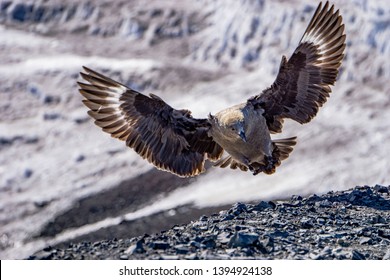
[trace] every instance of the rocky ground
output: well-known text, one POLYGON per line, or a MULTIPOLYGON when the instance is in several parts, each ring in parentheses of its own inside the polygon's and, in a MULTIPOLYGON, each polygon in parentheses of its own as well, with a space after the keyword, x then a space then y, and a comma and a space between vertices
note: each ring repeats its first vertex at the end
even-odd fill
POLYGON ((174 226, 170 229, 157 234, 140 236, 134 238, 106 240, 95 242, 82 242, 60 247, 48 247, 30 256, 29 259, 195 259, 351 259, 355 260, 378 259, 390 260, 390 186, 377 185, 373 187, 363 186, 346 191, 332 192, 320 196, 312 195, 306 198, 295 196, 285 201, 263 201, 257 204, 237 203, 229 210, 206 216, 186 224, 174 226))
MULTIPOLYGON (((204 0, 195 1, 151 0, 146 6, 144 0, 119 1, 99 0, 52 0, 44 1, 0 0, 0 259, 24 259, 43 248, 113 239, 128 239, 145 234, 152 234, 166 230, 177 224, 187 224, 203 215, 208 216, 230 208, 236 201, 258 204, 254 201, 284 200, 296 194, 304 197, 345 190, 357 185, 389 185, 390 161, 389 128, 390 108, 390 7, 387 0, 367 1, 332 0, 343 17, 347 39, 346 55, 337 81, 330 98, 313 121, 303 126, 287 120, 283 134, 273 138, 298 136, 298 144, 291 155, 272 176, 257 175, 227 169, 207 168, 207 173, 193 179, 181 179, 171 174, 156 170, 118 140, 111 138, 94 125, 81 101, 77 85, 83 65, 101 72, 141 92, 157 94, 173 107, 190 109, 195 117, 201 118, 242 101, 269 86, 274 80, 282 55, 289 56, 297 45, 317 5, 317 1, 296 0, 292 1, 204 0)), ((255 214, 244 211, 237 217, 255 214)), ((271 208, 264 211, 279 211, 271 208)))

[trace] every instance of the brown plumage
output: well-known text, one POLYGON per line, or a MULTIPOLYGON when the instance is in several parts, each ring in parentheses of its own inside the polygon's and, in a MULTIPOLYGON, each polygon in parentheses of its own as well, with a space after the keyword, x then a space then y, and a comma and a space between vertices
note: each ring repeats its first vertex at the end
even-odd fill
POLYGON ((272 174, 282 161, 288 157, 296 143, 296 137, 277 140, 271 140, 270 133, 281 133, 284 118, 290 118, 302 124, 310 121, 326 101, 331 91, 330 86, 334 84, 344 55, 345 43, 344 26, 338 10, 334 13, 334 6, 326 2, 324 8, 320 3, 298 46, 289 60, 283 55, 278 74, 274 83, 260 94, 249 99, 245 102, 223 110, 214 115, 210 114, 208 119, 194 119, 189 110, 176 110, 155 95, 146 96, 86 67, 81 75, 88 83, 79 82, 80 92, 84 98, 83 102, 89 109, 88 114, 95 119, 95 124, 114 137, 124 141, 139 154, 160 169, 168 171, 183 177, 194 176, 204 171, 204 164, 206 159, 216 162, 215 166, 237 168, 244 171, 250 170, 255 175, 261 172, 272 174), (224 150, 229 154, 226 158, 221 159, 224 150))

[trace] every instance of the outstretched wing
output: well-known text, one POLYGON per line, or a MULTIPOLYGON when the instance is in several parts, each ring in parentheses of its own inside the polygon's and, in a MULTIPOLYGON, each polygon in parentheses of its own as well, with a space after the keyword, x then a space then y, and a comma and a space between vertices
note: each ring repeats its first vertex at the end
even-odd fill
POLYGON ((289 60, 283 56, 277 78, 271 87, 263 91, 260 95, 251 98, 247 101, 252 103, 255 108, 264 110, 264 115, 267 121, 267 125, 272 133, 276 133, 281 132, 283 122, 283 118, 290 118, 300 123, 307 123, 316 115, 319 109, 326 101, 331 91, 330 85, 334 85, 344 54, 345 45, 344 24, 342 24, 342 18, 338 10, 334 13, 334 5, 329 10, 329 4, 328 1, 322 9, 322 3, 320 3, 305 32, 298 46, 289 60))
POLYGON ((194 176, 204 171, 204 163, 206 158, 213 160, 219 159, 223 152, 222 148, 209 137, 207 133, 210 126, 207 119, 194 119, 188 110, 177 110, 172 108, 156 95, 146 96, 84 66, 85 73, 79 73, 88 83, 79 82, 80 92, 84 98, 83 102, 89 109, 88 114, 95 119, 95 124, 113 137, 126 141, 126 145, 132 148, 145 159, 160 169, 168 171, 183 177, 194 176))

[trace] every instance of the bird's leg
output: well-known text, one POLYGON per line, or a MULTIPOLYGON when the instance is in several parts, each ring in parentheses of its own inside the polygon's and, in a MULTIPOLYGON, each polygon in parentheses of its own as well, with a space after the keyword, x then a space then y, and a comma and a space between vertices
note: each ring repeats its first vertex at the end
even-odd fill
POLYGON ((273 174, 275 171, 275 166, 277 162, 275 158, 272 156, 265 156, 264 159, 265 163, 264 168, 264 172, 267 174, 273 174))
POLYGON ((266 168, 262 165, 256 162, 253 163, 248 165, 249 169, 253 174, 254 176, 264 171, 265 169, 266 168))
POLYGON ((273 174, 275 171, 275 166, 277 162, 273 156, 265 156, 264 159, 264 163, 259 163, 255 162, 250 164, 248 164, 249 170, 254 174, 252 175, 256 175, 262 172, 266 173, 267 174, 273 174))
POLYGON ((243 162, 249 169, 253 174, 253 175, 257 175, 259 173, 263 171, 260 168, 261 166, 256 167, 252 164, 250 162, 246 157, 244 157, 243 162))
POLYGON ((264 163, 252 162, 252 163, 245 157, 242 162, 244 163, 253 174, 254 176, 262 172, 266 173, 267 174, 273 174, 275 171, 275 166, 276 162, 274 157, 272 156, 264 156, 264 163))

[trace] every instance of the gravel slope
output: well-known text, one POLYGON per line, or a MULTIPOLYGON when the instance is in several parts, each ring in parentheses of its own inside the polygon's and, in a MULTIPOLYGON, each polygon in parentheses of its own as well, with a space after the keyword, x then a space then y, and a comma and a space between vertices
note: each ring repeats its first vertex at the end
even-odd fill
POLYGON ((306 198, 294 196, 288 201, 262 202, 255 204, 236 203, 231 209, 214 214, 209 217, 203 216, 198 220, 185 225, 179 225, 155 235, 146 235, 129 239, 99 241, 94 243, 84 242, 70 245, 66 248, 46 248, 29 257, 29 259, 390 259, 390 186, 356 187, 348 191, 332 192, 320 196, 312 195, 306 198))

